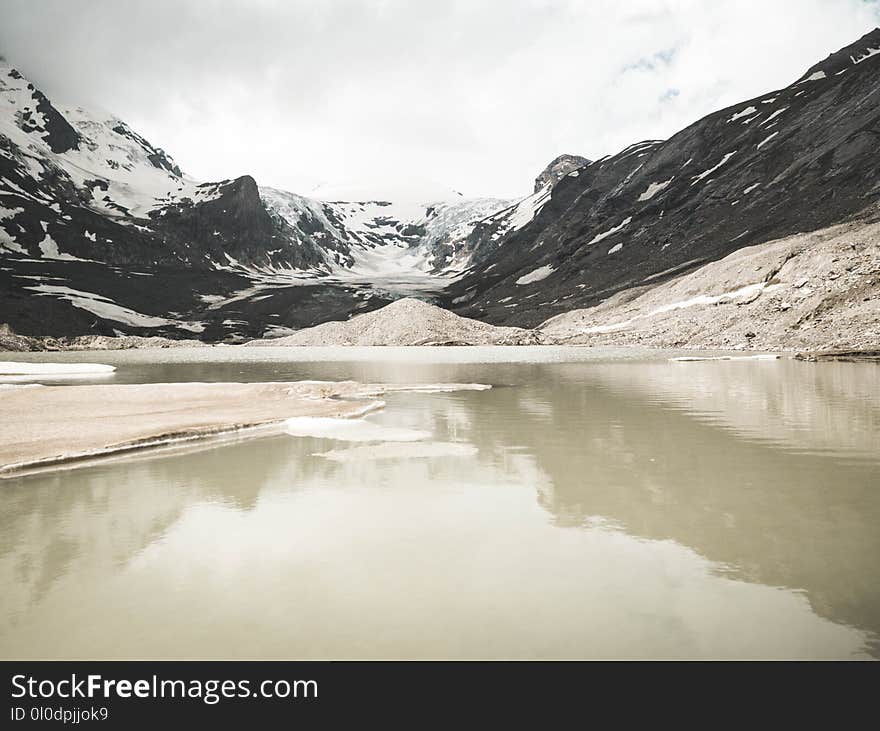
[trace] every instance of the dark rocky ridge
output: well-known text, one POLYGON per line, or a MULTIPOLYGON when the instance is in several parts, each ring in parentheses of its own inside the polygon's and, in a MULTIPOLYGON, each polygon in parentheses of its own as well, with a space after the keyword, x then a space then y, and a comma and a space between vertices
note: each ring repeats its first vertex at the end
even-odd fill
POLYGON ((877 199, 880 188, 880 54, 866 57, 868 48, 880 48, 880 28, 832 56, 791 86, 715 112, 663 142, 640 143, 561 178, 534 220, 518 230, 505 232, 508 221, 501 215, 485 221, 472 233, 472 246, 485 252, 470 273, 450 289, 445 303, 461 314, 500 324, 533 326, 565 310, 593 305, 621 290, 661 281, 703 263, 719 259, 734 250, 800 231, 816 230, 855 215, 877 199), (516 285, 517 280, 545 266, 552 272, 538 281, 516 285), (834 74, 815 80, 805 80, 824 68, 834 74))

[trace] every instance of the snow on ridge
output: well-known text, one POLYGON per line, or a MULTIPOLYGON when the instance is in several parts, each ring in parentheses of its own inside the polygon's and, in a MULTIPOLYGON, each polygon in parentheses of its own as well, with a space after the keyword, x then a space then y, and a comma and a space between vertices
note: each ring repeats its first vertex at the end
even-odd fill
POLYGON ((544 206, 549 200, 552 194, 552 185, 548 184, 532 195, 529 196, 519 203, 514 210, 511 216, 510 221, 511 230, 515 231, 522 228, 533 220, 540 212, 544 206))
POLYGON ((30 175, 36 179, 43 177, 46 160, 64 171, 77 188, 91 191, 92 199, 87 205, 104 215, 117 218, 125 216, 147 219, 150 212, 187 198, 196 203, 219 198, 221 184, 202 183, 179 173, 171 159, 159 148, 154 147, 115 116, 102 112, 93 112, 80 107, 52 105, 79 135, 78 146, 60 153, 54 152, 49 145, 45 115, 38 110, 37 90, 7 64, 0 63, 0 132, 11 139, 25 154, 30 175), (156 155, 162 156, 171 170, 156 163, 156 155), (95 181, 106 184, 106 191, 96 186, 95 181))
POLYGON ((823 79, 827 76, 825 72, 820 70, 820 71, 815 72, 807 78, 806 78, 797 83, 801 84, 815 81, 823 79))
POLYGON ((637 153, 647 151, 649 147, 654 147, 663 143, 665 140, 647 140, 634 143, 628 146, 619 152, 616 157, 621 159, 637 153))

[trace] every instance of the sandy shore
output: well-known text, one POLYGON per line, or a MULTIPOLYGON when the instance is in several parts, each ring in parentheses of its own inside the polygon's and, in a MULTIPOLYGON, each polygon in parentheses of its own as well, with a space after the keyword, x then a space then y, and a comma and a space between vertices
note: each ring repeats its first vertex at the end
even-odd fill
MULTIPOLYGON (((247 428, 278 423, 292 417, 356 417, 383 406, 383 402, 375 398, 390 390, 426 391, 425 384, 412 386, 304 381, 291 383, 191 383, 124 385, 40 386, 5 387, 0 402, 0 477, 9 476, 28 469, 124 451, 200 438, 247 428)), ((446 390, 485 388, 476 384, 439 384, 434 388, 446 390)))

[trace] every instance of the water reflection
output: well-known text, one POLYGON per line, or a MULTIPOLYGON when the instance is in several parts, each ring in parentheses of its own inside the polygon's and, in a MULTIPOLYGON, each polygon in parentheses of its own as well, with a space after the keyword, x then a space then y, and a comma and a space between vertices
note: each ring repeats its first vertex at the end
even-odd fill
MULTIPOLYGON (((880 567, 878 370, 849 364, 624 362, 619 363, 417 364, 328 363, 262 366, 298 371, 293 377, 355 377, 363 380, 478 381, 509 385, 486 392, 394 395, 376 423, 429 432, 429 441, 462 445, 429 458, 396 453, 372 460, 329 459, 314 455, 364 446, 325 439, 279 436, 26 478, 0 483, 0 657, 849 657, 880 653, 880 567)), ((174 366, 164 365, 155 380, 172 380, 174 366)))

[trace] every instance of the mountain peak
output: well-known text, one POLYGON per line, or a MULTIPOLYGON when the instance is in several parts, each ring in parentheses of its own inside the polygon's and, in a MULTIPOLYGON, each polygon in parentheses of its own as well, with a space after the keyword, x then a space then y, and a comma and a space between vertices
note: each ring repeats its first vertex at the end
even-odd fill
POLYGON ((551 161, 543 171, 536 177, 535 182, 534 191, 536 192, 548 184, 553 186, 563 177, 576 169, 584 166, 590 164, 590 160, 582 156, 569 154, 561 154, 551 161))

